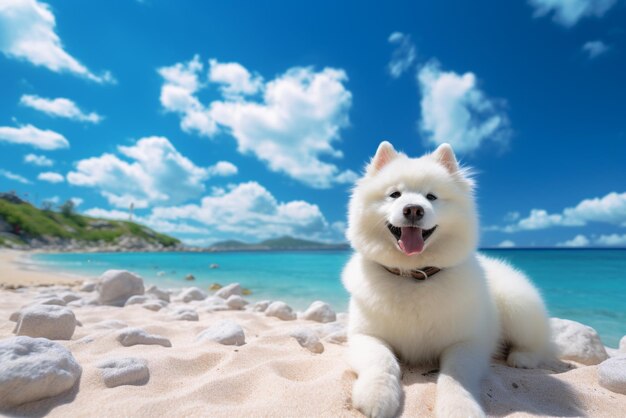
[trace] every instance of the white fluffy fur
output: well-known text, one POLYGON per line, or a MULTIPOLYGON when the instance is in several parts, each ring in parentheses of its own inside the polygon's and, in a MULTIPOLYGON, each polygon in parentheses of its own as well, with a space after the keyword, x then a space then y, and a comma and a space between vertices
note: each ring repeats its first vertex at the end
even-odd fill
POLYGON ((440 372, 437 389, 436 414, 440 417, 484 417, 478 396, 479 383, 500 343, 509 347, 507 363, 515 367, 533 368, 550 355, 549 328, 545 306, 538 292, 523 274, 502 261, 487 258, 476 253, 478 229, 478 220, 473 197, 473 183, 466 172, 458 167, 451 148, 443 144, 432 154, 413 159, 396 152, 388 142, 382 142, 366 173, 356 186, 350 202, 348 236, 356 252, 343 271, 343 284, 351 294, 349 329, 349 361, 358 377, 353 389, 352 404, 369 417, 392 417, 399 413, 402 397, 400 361, 409 364, 439 363, 440 372), (408 256, 399 249, 395 238, 387 228, 387 221, 399 227, 402 223, 402 208, 409 203, 424 206, 423 229, 438 228, 427 240, 421 253, 408 256), (443 269, 427 281, 392 275, 382 265, 407 270, 430 266, 443 269), (388 196, 396 190, 403 195, 395 200, 388 196), (430 202, 425 196, 430 192, 438 199, 430 202))

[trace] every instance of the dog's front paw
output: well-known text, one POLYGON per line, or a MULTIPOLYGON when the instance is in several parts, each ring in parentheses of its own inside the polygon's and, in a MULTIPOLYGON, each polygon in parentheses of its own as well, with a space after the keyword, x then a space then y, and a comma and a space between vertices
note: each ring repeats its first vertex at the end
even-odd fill
POLYGON ((394 417, 398 412, 401 403, 402 393, 402 388, 399 379, 395 376, 389 373, 373 372, 365 372, 360 375, 354 385, 352 395, 352 405, 368 417, 373 418, 379 418, 394 417))
POLYGON ((445 394, 439 393, 436 402, 436 418, 484 418, 485 414, 481 406, 468 394, 459 393, 453 394, 445 394))

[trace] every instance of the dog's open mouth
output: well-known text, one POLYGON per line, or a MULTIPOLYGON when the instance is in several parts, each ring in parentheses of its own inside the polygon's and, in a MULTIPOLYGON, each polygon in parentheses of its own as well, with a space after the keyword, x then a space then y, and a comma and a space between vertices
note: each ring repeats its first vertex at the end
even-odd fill
POLYGON ((389 223, 386 225, 396 239, 399 248, 407 255, 419 254, 423 249, 426 241, 432 234, 436 230, 437 226, 427 230, 422 229, 418 227, 410 226, 397 227, 389 223))

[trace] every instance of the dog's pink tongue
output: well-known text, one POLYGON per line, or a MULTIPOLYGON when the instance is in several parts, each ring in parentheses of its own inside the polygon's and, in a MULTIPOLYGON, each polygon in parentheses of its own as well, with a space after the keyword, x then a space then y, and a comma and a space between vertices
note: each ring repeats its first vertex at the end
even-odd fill
POLYGON ((419 253, 423 250, 424 245, 424 241, 422 236, 422 232, 420 228, 412 227, 401 227, 401 236, 398 242, 401 250, 407 255, 411 255, 419 253))

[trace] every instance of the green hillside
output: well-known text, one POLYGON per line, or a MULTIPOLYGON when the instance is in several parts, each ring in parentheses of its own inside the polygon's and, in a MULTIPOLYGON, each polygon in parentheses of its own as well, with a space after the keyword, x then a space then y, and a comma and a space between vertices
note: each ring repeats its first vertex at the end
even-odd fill
POLYGON ((105 243, 113 243, 127 237, 148 244, 169 247, 174 246, 180 243, 178 239, 162 234, 144 226, 131 222, 125 221, 105 220, 81 215, 74 212, 71 204, 64 204, 61 211, 46 210, 37 208, 13 195, 0 193, 0 245, 16 244, 21 245, 28 245, 35 240, 44 244, 49 243, 57 244, 72 240, 87 244, 100 242, 105 243))

